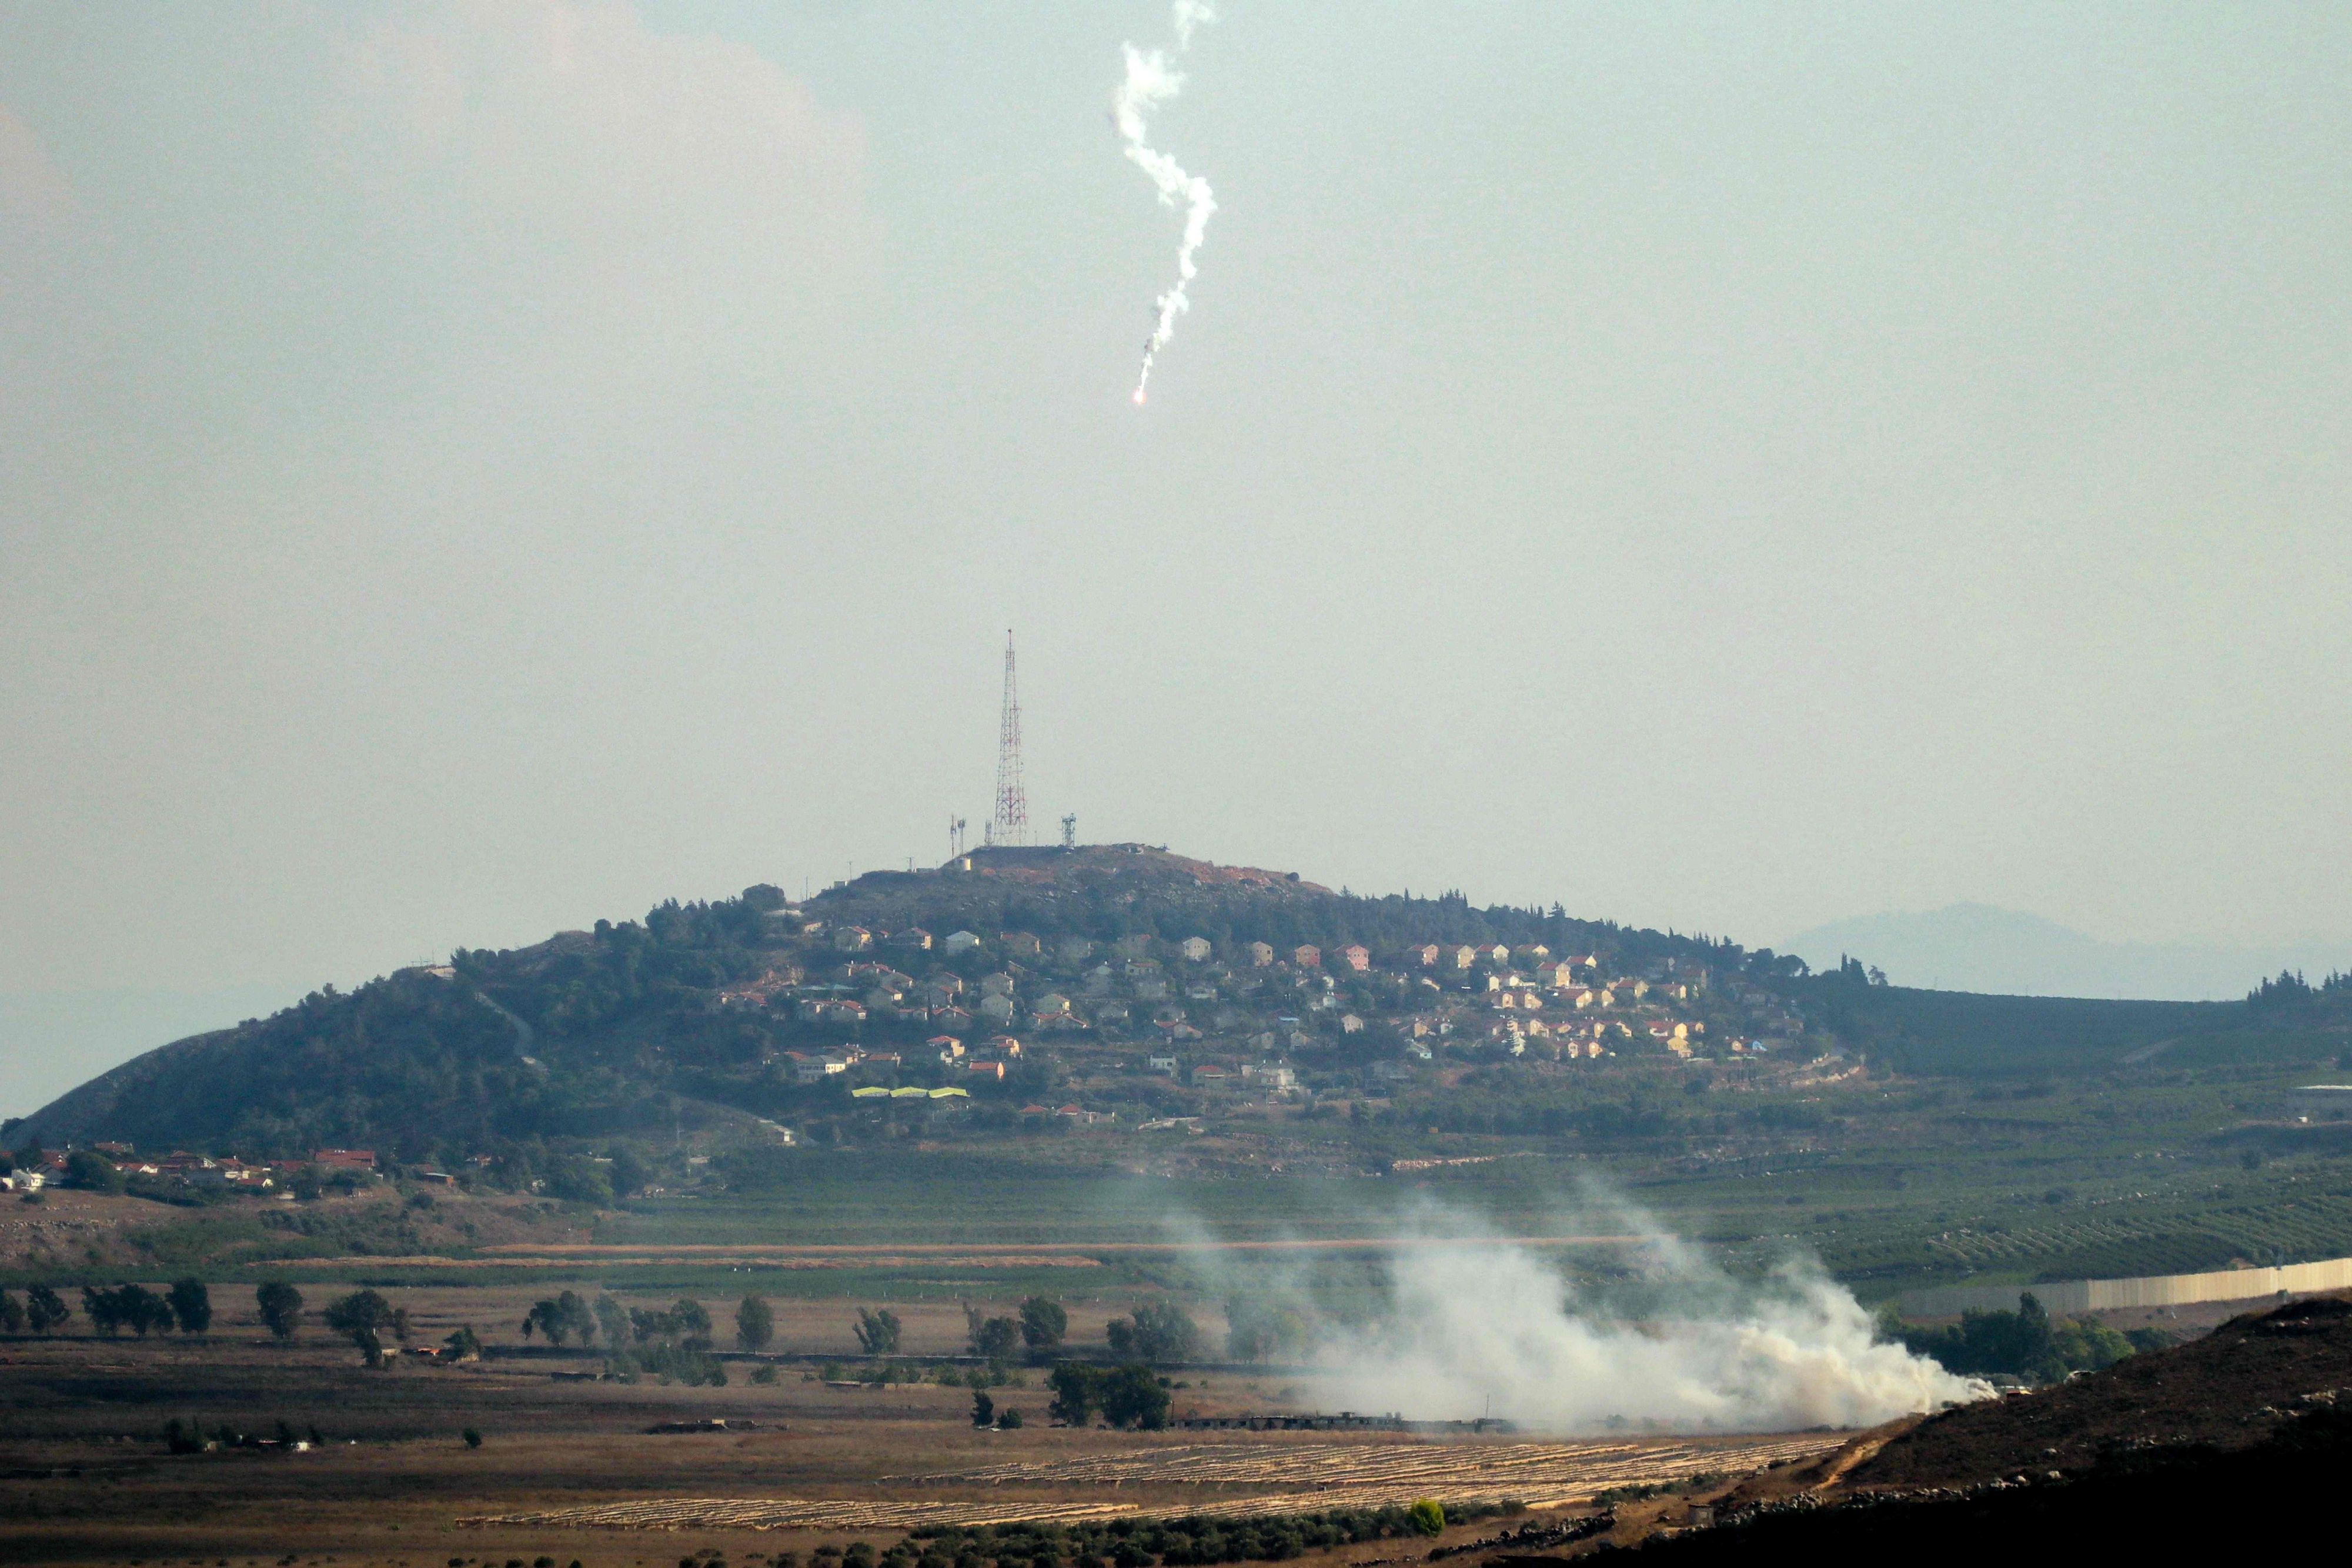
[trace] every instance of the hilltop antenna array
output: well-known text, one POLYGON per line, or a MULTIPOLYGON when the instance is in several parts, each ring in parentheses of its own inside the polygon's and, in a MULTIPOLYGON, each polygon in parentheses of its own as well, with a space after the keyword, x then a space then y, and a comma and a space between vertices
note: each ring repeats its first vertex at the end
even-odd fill
POLYGON ((1027 843, 1028 819, 1022 774, 1020 720, 1013 632, 1008 629, 1005 660, 994 814, 987 827, 989 844, 1021 845, 1027 843))
POLYGON ((951 815, 950 830, 950 860, 959 859, 965 853, 966 844, 967 821, 961 815, 951 815))

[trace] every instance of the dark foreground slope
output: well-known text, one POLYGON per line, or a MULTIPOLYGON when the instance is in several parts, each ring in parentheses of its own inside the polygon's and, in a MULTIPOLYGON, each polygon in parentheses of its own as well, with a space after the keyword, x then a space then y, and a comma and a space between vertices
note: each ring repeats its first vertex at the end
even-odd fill
POLYGON ((1863 1552, 1885 1561, 2009 1560, 2041 1563, 2080 1552, 2144 1550, 2165 1561, 2188 1549, 2247 1548, 2294 1538, 2304 1519, 2331 1498, 2352 1460, 2352 1301, 2322 1296, 2233 1320, 2202 1341, 2132 1357, 2107 1370, 2035 1394, 1964 1406, 1916 1424, 1824 1489, 1792 1492, 1763 1483, 1722 1500, 1717 1526, 1652 1544, 1668 1562, 1727 1560, 1733 1553, 1845 1562, 1863 1552))

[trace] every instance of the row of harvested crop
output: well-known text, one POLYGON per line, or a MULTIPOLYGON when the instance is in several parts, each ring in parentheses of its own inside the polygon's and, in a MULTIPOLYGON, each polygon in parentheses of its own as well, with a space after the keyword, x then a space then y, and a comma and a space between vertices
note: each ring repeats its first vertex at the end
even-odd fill
POLYGON ((929 1525, 918 1527, 906 1542, 883 1555, 883 1568, 1186 1568, 1190 1565, 1254 1561, 1285 1561, 1310 1551, 1375 1540, 1435 1534, 1448 1523, 1524 1511, 1517 1501, 1479 1502, 1448 1507, 1424 1498, 1410 1504, 1370 1509, 1332 1509, 1299 1513, 1088 1521, 1066 1525, 1033 1522, 983 1526, 929 1525))

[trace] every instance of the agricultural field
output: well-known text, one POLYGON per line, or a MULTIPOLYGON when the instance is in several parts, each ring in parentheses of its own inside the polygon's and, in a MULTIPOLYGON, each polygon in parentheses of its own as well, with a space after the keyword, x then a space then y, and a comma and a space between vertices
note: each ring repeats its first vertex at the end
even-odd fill
MULTIPOLYGON (((13 1563, 279 1563, 285 1556, 430 1568, 447 1561, 663 1564, 715 1548, 737 1562, 864 1541, 877 1551, 922 1526, 1208 1515, 1234 1519, 1301 1511, 1490 1499, 1555 1513, 1606 1489, 1744 1471, 1834 1445, 1838 1435, 1545 1443, 1524 1437, 1412 1439, 1396 1434, 1118 1432, 1049 1425, 1043 1389, 1017 1383, 995 1390, 999 1406, 1027 1410, 1021 1430, 975 1430, 969 1390, 927 1384, 845 1387, 797 1368, 766 1385, 734 1375, 724 1388, 556 1380, 546 1363, 509 1358, 451 1365, 401 1360, 378 1372, 314 1330, 290 1347, 269 1343, 249 1313, 226 1296, 213 1333, 200 1339, 12 1339, 0 1351, 0 1557, 13 1563), (163 1434, 169 1419, 217 1448, 173 1453, 163 1434), (727 1429, 659 1433, 655 1427, 712 1421, 727 1429)), ((1214 1414, 1314 1407, 1315 1389, 1292 1380, 1224 1375, 1182 1379, 1180 1409, 1214 1414)), ((404 1291, 419 1339, 436 1338, 492 1303, 478 1291, 404 1291)))
POLYGON ((1223 1289, 1251 1268, 1318 1254, 1320 1270, 1353 1250, 1368 1270, 1401 1234, 1478 1231, 1539 1239, 1573 1267, 1614 1268, 1627 1236, 1665 1230, 1705 1245, 1736 1271, 1759 1271, 1790 1256, 1811 1256, 1871 1301, 1918 1286, 2156 1273, 2352 1255, 2352 1145, 2344 1124, 2294 1122, 2291 1092, 2309 1071, 2259 1067, 2137 1069, 2090 1078, 1979 1082, 1865 1076, 1819 1096, 1820 1127, 1775 1135, 1615 1141, 1426 1129, 1381 1173, 1339 1177, 1281 1169, 1283 1151, 1299 1141, 1349 1139, 1346 1126, 1295 1121, 1192 1137, 1189 1175, 1152 1175, 1129 1134, 1070 1134, 1042 1152, 811 1150, 779 1189, 746 1194, 715 1185, 596 1207, 512 1194, 375 1190, 296 1205, 242 1200, 191 1208, 135 1197, 54 1192, 40 1208, 0 1203, 0 1284, 168 1278, 191 1270, 219 1280, 362 1278, 397 1284, 736 1291, 751 1284, 779 1298, 912 1301, 1223 1289))

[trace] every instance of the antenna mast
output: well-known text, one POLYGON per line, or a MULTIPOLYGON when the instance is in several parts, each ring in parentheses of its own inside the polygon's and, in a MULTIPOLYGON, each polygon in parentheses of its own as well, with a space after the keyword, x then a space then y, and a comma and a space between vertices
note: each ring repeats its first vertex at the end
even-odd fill
POLYGON ((1004 677, 994 814, 989 825, 988 842, 998 845, 1022 845, 1027 842, 1027 810, 1022 776, 1020 720, 1013 634, 1008 631, 1004 664, 1004 677))

